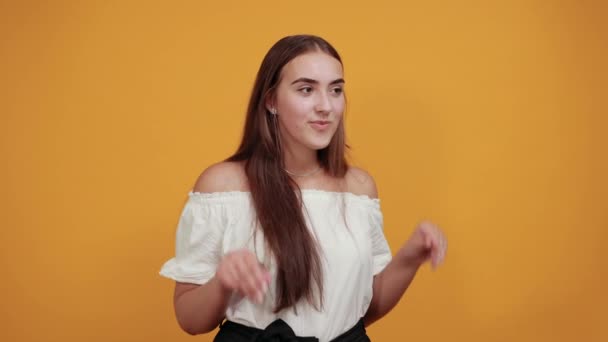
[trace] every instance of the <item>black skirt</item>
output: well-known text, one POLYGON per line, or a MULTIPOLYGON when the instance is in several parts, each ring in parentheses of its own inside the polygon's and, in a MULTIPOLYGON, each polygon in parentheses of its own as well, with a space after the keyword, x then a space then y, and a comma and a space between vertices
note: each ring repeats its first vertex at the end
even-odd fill
MULTIPOLYGON (((213 342, 318 342, 318 338, 314 337, 300 337, 296 336, 290 326, 281 319, 277 319, 264 330, 250 327, 230 321, 227 321, 221 324, 220 329, 213 342)), ((364 327, 363 318, 357 324, 346 332, 330 341, 332 342, 371 342, 364 327)))

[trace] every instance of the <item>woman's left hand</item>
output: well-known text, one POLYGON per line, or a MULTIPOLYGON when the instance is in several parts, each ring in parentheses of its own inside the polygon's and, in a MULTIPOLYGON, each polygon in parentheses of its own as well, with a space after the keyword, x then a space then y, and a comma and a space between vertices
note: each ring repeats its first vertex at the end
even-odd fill
POLYGON ((418 267, 429 260, 433 269, 441 265, 444 261, 447 249, 447 240, 444 234, 439 227, 432 223, 427 221, 422 221, 416 228, 408 240, 399 251, 396 257, 400 259, 404 264, 418 267))

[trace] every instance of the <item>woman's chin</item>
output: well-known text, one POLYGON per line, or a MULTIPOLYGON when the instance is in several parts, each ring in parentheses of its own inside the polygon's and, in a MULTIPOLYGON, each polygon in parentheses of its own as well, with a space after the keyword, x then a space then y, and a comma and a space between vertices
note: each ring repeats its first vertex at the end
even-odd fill
POLYGON ((311 143, 307 146, 311 149, 314 150, 322 150, 328 147, 330 142, 331 141, 326 141, 328 142, 317 142, 311 143))

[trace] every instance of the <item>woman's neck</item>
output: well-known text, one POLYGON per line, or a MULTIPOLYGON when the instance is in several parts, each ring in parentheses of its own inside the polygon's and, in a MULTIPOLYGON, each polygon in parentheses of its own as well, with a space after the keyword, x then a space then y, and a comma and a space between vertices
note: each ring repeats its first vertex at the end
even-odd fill
POLYGON ((317 151, 303 148, 299 151, 295 151, 289 148, 286 148, 283 155, 284 163, 284 167, 289 173, 298 174, 304 174, 316 171, 320 167, 317 155, 317 151))

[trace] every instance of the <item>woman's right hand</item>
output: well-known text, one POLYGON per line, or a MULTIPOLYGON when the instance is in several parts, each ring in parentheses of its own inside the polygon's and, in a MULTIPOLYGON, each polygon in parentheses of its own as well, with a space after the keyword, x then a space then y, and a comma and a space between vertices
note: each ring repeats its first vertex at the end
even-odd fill
POLYGON ((258 261, 255 254, 247 249, 241 249, 230 252, 224 256, 217 269, 216 276, 224 289, 237 292, 246 297, 253 302, 261 303, 270 283, 271 278, 269 273, 258 261))

